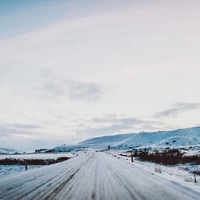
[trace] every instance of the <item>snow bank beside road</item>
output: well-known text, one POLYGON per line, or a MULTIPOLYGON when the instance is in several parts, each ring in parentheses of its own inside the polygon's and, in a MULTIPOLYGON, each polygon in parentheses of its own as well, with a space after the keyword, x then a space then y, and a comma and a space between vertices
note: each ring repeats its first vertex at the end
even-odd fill
POLYGON ((173 166, 167 166, 159 164, 149 162, 141 161, 137 159, 134 159, 134 162, 132 163, 131 164, 130 153, 123 153, 124 156, 118 155, 123 152, 111 151, 111 156, 112 156, 121 160, 122 160, 130 165, 132 165, 139 168, 149 172, 150 173, 154 175, 155 174, 160 177, 174 182, 174 181, 180 184, 195 190, 196 192, 200 191, 200 177, 198 174, 196 177, 197 183, 194 183, 194 176, 191 172, 195 170, 200 171, 200 166, 198 165, 194 165, 188 164, 173 166), (160 171, 161 173, 155 171, 156 167, 157 169, 161 169, 157 171, 160 171))

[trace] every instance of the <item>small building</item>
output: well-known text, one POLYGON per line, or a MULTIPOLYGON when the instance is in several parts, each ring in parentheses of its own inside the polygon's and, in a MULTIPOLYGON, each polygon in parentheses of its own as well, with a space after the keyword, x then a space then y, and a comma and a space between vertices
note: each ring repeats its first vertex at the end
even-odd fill
POLYGON ((47 153, 45 152, 49 149, 39 149, 35 150, 35 153, 47 153))

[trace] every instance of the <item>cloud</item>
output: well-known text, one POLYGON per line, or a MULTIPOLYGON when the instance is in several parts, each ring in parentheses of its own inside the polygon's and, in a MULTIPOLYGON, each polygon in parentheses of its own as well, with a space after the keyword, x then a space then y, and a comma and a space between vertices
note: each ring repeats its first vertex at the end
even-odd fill
POLYGON ((65 137, 57 135, 52 135, 46 135, 40 132, 35 130, 36 129, 41 128, 40 126, 27 124, 8 124, 4 125, 0 125, 0 147, 4 146, 7 148, 12 148, 20 150, 31 150, 31 151, 37 148, 52 148, 61 144, 63 144, 63 141, 65 141, 65 137))
POLYGON ((106 123, 114 123, 129 124, 135 125, 149 123, 147 124, 151 123, 150 124, 154 123, 152 124, 157 123, 157 124, 159 123, 160 125, 160 122, 150 121, 146 120, 142 120, 138 118, 118 118, 114 115, 109 115, 107 116, 99 118, 100 117, 98 117, 91 119, 91 121, 97 123, 97 124, 106 123))
POLYGON ((29 130, 41 128, 41 126, 36 125, 22 124, 7 124, 10 126, 14 128, 23 129, 29 130))
POLYGON ((124 124, 136 124, 134 125, 140 124, 149 123, 149 121, 142 120, 135 118, 122 118, 124 119, 120 119, 119 121, 124 124))
POLYGON ((132 126, 129 124, 113 124, 113 125, 100 128, 90 128, 86 129, 82 132, 84 132, 84 134, 95 135, 103 135, 112 134, 116 132, 120 133, 122 130, 126 130, 131 128, 132 126))
POLYGON ((117 116, 113 114, 108 114, 110 115, 106 115, 105 117, 96 117, 91 119, 90 121, 96 123, 100 124, 103 123, 111 123, 109 122, 113 123, 116 122, 114 123, 118 122, 117 116))
POLYGON ((98 84, 91 82, 82 82, 71 80, 67 82, 68 90, 69 94, 72 99, 79 100, 97 100, 101 97, 102 93, 102 89, 101 88, 98 84))
MULTIPOLYGON (((6 144, 5 148, 12 148, 16 149, 20 151, 32 151, 36 149, 43 148, 52 148, 56 146, 58 146, 64 143, 64 139, 56 138, 39 138, 41 139, 35 138, 28 139, 20 138, 9 138, 9 142, 7 142, 8 138, 1 138, 1 143, 0 145, 5 145, 6 144)), ((1 147, 3 146, 0 146, 1 147)))
POLYGON ((183 112, 186 112, 192 110, 200 109, 200 103, 176 103, 172 108, 159 112, 154 115, 155 118, 168 117, 175 117, 179 114, 183 112))
POLYGON ((160 125, 164 123, 157 121, 153 121, 143 120, 136 118, 118 118, 114 115, 110 115, 105 117, 99 118, 94 118, 89 121, 94 122, 98 125, 96 128, 88 128, 82 131, 82 133, 90 135, 105 135, 117 133, 119 134, 123 132, 121 131, 129 131, 133 129, 139 129, 142 127, 146 127, 157 128, 153 126, 156 125, 160 125), (109 122, 109 126, 108 124, 109 122))
POLYGON ((0 136, 5 137, 9 137, 14 135, 17 136, 22 136, 33 137, 40 134, 40 133, 35 131, 33 132, 34 129, 41 128, 40 126, 32 125, 15 124, 8 124, 6 125, 1 125, 0 128, 0 136))
POLYGON ((49 81, 45 83, 43 88, 45 92, 49 94, 50 95, 56 96, 61 95, 65 93, 64 89, 65 90, 66 89, 62 86, 60 86, 53 81, 49 81))
POLYGON ((73 100, 82 100, 91 101, 100 99, 103 92, 102 88, 97 84, 93 82, 82 82, 74 80, 70 80, 64 81, 63 80, 57 81, 51 80, 44 83, 43 84, 42 89, 41 91, 41 87, 36 87, 38 88, 34 91, 41 92, 42 92, 42 95, 39 95, 46 98, 53 97, 55 97, 66 96, 73 100))

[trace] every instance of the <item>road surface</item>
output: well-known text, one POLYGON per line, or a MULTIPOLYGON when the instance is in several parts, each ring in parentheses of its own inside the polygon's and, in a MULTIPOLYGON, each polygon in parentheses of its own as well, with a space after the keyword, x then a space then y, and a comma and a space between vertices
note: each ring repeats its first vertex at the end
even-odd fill
POLYGON ((92 199, 105 200, 152 200, 188 200, 193 199, 200 200, 200 193, 198 193, 177 183, 164 180, 154 174, 152 174, 137 167, 133 164, 127 163, 102 152, 91 152, 71 159, 67 161, 49 166, 44 167, 18 173, 14 175, 6 176, 0 180, 0 200, 16 200, 21 199, 28 200, 32 200, 36 199, 41 200, 45 199, 70 200, 88 200, 92 199))

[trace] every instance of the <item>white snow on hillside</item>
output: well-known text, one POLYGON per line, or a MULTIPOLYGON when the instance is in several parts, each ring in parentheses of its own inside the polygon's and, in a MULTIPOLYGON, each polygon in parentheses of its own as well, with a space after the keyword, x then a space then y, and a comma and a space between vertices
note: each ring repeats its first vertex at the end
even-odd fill
POLYGON ((200 149, 200 127, 196 127, 194 128, 181 129, 177 130, 169 131, 149 132, 145 132, 120 135, 109 136, 94 138, 79 143, 80 146, 84 146, 90 148, 107 148, 109 144, 110 145, 114 148, 119 149, 140 148, 155 148, 153 149, 166 148, 168 147, 173 148, 182 148, 187 147, 185 148, 196 150, 200 149))
POLYGON ((85 141, 79 143, 78 146, 82 147, 97 148, 107 148, 109 144, 110 145, 113 146, 121 142, 122 141, 124 141, 129 138, 134 134, 130 133, 128 134, 123 134, 111 136, 106 136, 100 137, 89 139, 85 141))

